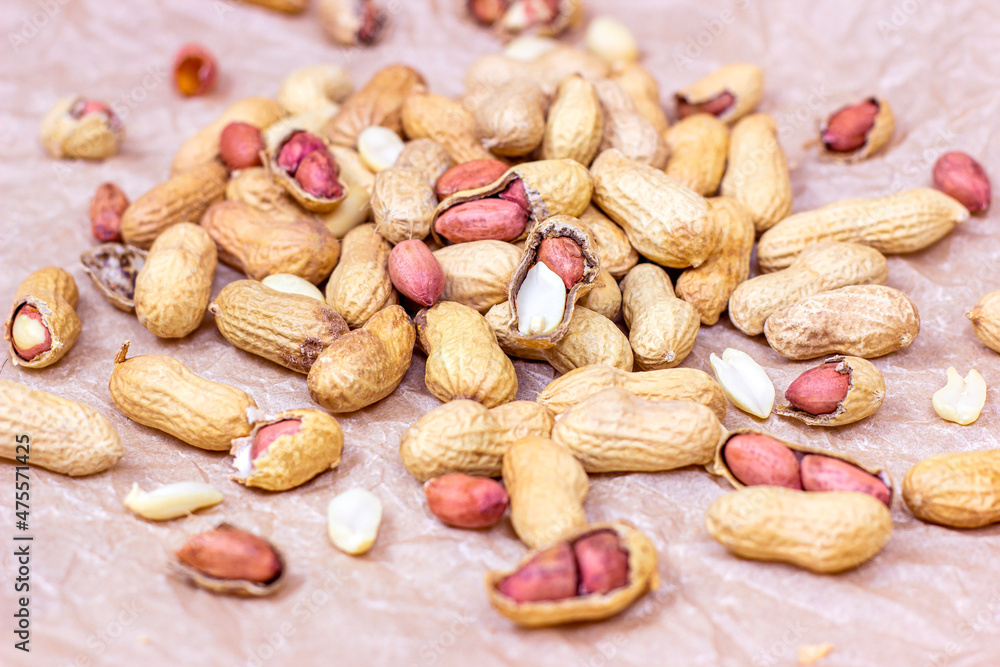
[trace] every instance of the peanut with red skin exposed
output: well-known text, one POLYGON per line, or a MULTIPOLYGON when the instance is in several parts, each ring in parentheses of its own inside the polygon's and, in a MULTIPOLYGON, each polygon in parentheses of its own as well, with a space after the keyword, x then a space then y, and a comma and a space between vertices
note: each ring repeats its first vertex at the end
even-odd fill
POLYGON ((991 199, 991 187, 989 179, 983 167, 969 155, 956 151, 944 153, 935 163, 933 171, 933 179, 935 187, 962 203, 970 212, 974 213, 988 210, 991 199))
POLYGON ((300 131, 293 134, 281 147, 277 160, 278 164, 290 174, 294 175, 297 169, 306 156, 317 150, 326 149, 325 143, 318 137, 312 134, 300 131))
POLYGON ((440 297, 445 285, 445 278, 442 266, 424 242, 418 239, 411 239, 400 242, 389 252, 388 267, 391 282, 400 293, 422 306, 428 307, 434 304, 440 297))
POLYGON ((869 494, 886 505, 890 505, 891 494, 887 486, 882 480, 858 467, 840 459, 820 455, 806 454, 800 462, 802 486, 806 491, 820 492, 825 491, 855 491, 869 494))
POLYGON ((175 88, 185 96, 195 96, 207 94, 214 88, 217 76, 216 58, 206 49, 200 45, 191 43, 182 47, 174 58, 173 77, 175 88))
POLYGON ((220 136, 220 157, 230 171, 234 171, 262 165, 260 154, 265 148, 263 136, 259 128, 248 123, 240 122, 234 122, 227 125, 223 130, 220 136))
POLYGON ((500 593, 518 603, 565 599, 575 597, 578 591, 578 573, 572 547, 568 543, 564 542, 540 552, 521 568, 501 581, 497 587, 500 593))
POLYGON ((863 102, 845 107, 835 112, 829 119, 822 134, 822 141, 828 150, 836 152, 848 152, 856 150, 865 144, 868 134, 874 125, 876 116, 879 111, 879 106, 874 99, 868 99, 863 102))
POLYGON ((87 115, 94 113, 102 113, 106 115, 113 128, 121 128, 123 124, 120 119, 114 112, 111 107, 102 101, 92 100, 86 100, 81 98, 72 108, 70 112, 73 117, 79 119, 87 115))
POLYGON ((526 192, 522 179, 516 179, 509 184, 506 189, 498 194, 499 198, 508 201, 515 203, 527 213, 531 210, 531 205, 526 192))
POLYGON ((204 574, 218 579, 243 581, 263 584, 275 580, 282 573, 282 564, 279 556, 268 542, 248 532, 224 525, 198 534, 189 539, 175 554, 180 562, 204 574))
POLYGON ((343 195, 343 188, 338 179, 338 167, 331 153, 324 148, 310 153, 303 158, 295 172, 295 179, 307 193, 319 198, 328 199, 335 199, 343 195))
POLYGON ((542 241, 538 248, 536 261, 543 263, 561 278, 567 290, 571 289, 583 276, 585 269, 585 260, 580 246, 574 241, 567 237, 551 237, 542 241))
POLYGON ((574 543, 573 548, 580 574, 579 591, 581 595, 594 594, 604 594, 627 585, 628 581, 628 552, 623 549, 616 534, 609 530, 602 530, 583 537, 574 543))
POLYGON ((790 384, 785 393, 785 397, 793 407, 813 415, 829 414, 835 412, 850 390, 850 376, 848 372, 842 373, 837 370, 841 362, 831 362, 806 371, 790 384))
POLYGON ((483 199, 468 202, 452 207, 439 216, 435 223, 435 231, 452 243, 460 243, 472 241, 489 240, 513 241, 523 232, 528 221, 527 211, 516 203, 502 199, 483 199))
POLYGON ((284 435, 288 435, 293 436, 301 430, 301 420, 297 419, 287 419, 260 428, 255 435, 251 451, 250 459, 254 460, 268 448, 275 440, 284 435))
POLYGON ((747 486, 766 485, 801 490, 800 465, 797 457, 794 452, 776 439, 761 434, 743 433, 732 437, 726 443, 723 455, 726 464, 736 479, 747 486))
POLYGON ((685 98, 678 96, 677 104, 678 116, 682 119, 697 113, 706 113, 714 116, 718 116, 722 114, 731 107, 735 100, 735 96, 731 93, 727 91, 718 95, 713 98, 700 103, 694 103, 688 102, 685 98))
POLYGON ((41 314, 34 306, 25 304, 18 311, 14 318, 12 329, 12 343, 17 354, 26 361, 30 361, 39 355, 51 349, 51 333, 46 327, 41 314), (37 336, 27 334, 26 329, 37 329, 39 326, 44 333, 42 340, 36 340, 37 336))
POLYGON ((492 25, 502 17, 507 10, 511 0, 468 0, 467 3, 469 14, 479 23, 487 26, 492 25))
POLYGON ((475 189, 488 185, 494 182, 508 170, 508 166, 499 160, 481 159, 458 164, 450 168, 442 174, 436 182, 435 187, 438 198, 442 200, 460 191, 475 189))
POLYGON ((114 183, 106 182, 99 186, 91 202, 89 214, 92 233, 95 238, 103 243, 117 242, 121 241, 121 218, 129 204, 127 197, 114 183))
POLYGON ((451 473, 432 479, 425 483, 424 489, 430 511, 445 524, 453 527, 475 529, 491 527, 500 521, 507 507, 509 500, 508 495, 502 484, 490 478, 472 476, 460 473, 451 473))

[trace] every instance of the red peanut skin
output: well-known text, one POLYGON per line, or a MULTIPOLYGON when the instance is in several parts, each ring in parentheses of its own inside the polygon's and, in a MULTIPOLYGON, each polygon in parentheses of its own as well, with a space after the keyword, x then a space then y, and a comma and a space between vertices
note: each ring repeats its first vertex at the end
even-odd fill
POLYGON ((822 141, 828 150, 836 152, 849 152, 861 148, 867 140, 868 134, 874 125, 875 118, 879 111, 879 105, 872 98, 863 102, 843 108, 837 111, 830 117, 822 134, 822 141))
POLYGON ((519 178, 510 183, 505 190, 501 191, 497 196, 501 199, 515 203, 527 214, 531 212, 531 205, 527 195, 525 187, 521 179, 519 178))
POLYGON ((500 521, 507 507, 509 498, 502 484, 490 478, 476 477, 458 473, 453 473, 432 479, 425 483, 424 490, 430 511, 445 524, 457 528, 478 529, 491 527, 500 521))
POLYGON ((605 594, 628 584, 628 553, 621 546, 617 535, 612 531, 602 530, 586 536, 576 541, 573 546, 580 574, 580 595, 605 594))
POLYGON ((15 343, 13 346, 16 352, 20 357, 26 361, 30 361, 51 349, 51 334, 46 326, 40 313, 34 306, 26 304, 19 309, 15 317, 15 321, 21 318, 27 318, 40 323, 45 330, 45 337, 44 342, 25 349, 18 348, 15 343))
POLYGON ((282 567, 280 559, 272 547, 264 540, 250 533, 229 527, 219 527, 196 535, 186 542, 175 554, 181 562, 205 574, 219 579, 266 583, 272 581, 281 573, 282 567))
POLYGON ((501 199, 483 199, 460 204, 449 209, 440 215, 435 223, 435 231, 452 243, 460 243, 481 240, 490 240, 513 241, 522 233, 527 223, 527 212, 515 203, 501 199))
POLYGON ((251 451, 251 460, 254 460, 270 446, 275 440, 284 435, 295 435, 301 430, 301 421, 297 419, 289 419, 265 426, 258 430, 254 438, 251 451))
POLYGON ((848 393, 850 386, 849 373, 840 373, 837 369, 839 362, 831 362, 806 371, 790 384, 784 396, 794 408, 815 415, 829 414, 835 412, 848 393))
POLYGON ((394 287, 402 294, 416 303, 428 307, 436 303, 444 289, 445 278, 441 264, 422 240, 412 239, 400 242, 391 251, 388 262, 390 279, 394 287))
POLYGON ((331 153, 325 147, 321 150, 315 150, 304 157, 295 172, 295 179, 305 191, 316 197, 326 199, 334 199, 343 195, 343 189, 338 179, 339 168, 331 153))
POLYGON ((723 458, 733 476, 746 486, 764 485, 777 486, 798 490, 802 489, 799 460, 793 451, 777 440, 766 435, 745 433, 734 436, 726 442, 723 452, 723 458))
POLYGON ((439 177, 435 187, 439 200, 443 200, 457 192, 479 188, 493 183, 508 170, 508 166, 499 160, 481 159, 458 164, 452 167, 439 177))
POLYGON ((497 588, 499 592, 517 603, 558 600, 576 597, 578 590, 578 575, 573 550, 569 543, 563 542, 540 552, 515 572, 501 580, 497 588))
POLYGON ((299 166, 306 156, 313 152, 321 149, 326 150, 326 146, 320 138, 307 132, 300 131, 295 133, 281 147, 277 160, 280 167, 290 174, 294 174, 299 166))
POLYGON ((731 93, 726 91, 706 101, 699 103, 689 103, 686 98, 678 96, 677 102, 678 116, 682 119, 698 113, 706 113, 714 116, 718 116, 722 114, 732 106, 735 101, 735 96, 731 93))
POLYGON ((959 201, 972 213, 987 211, 991 201, 991 186, 984 168, 970 156, 962 152, 952 151, 942 155, 935 164, 933 171, 934 184, 936 188, 959 201))
POLYGON ((889 488, 877 477, 848 462, 831 457, 811 454, 803 457, 801 461, 801 477, 803 486, 806 491, 820 492, 825 491, 857 491, 871 495, 887 506, 891 505, 889 488))
POLYGON ((89 213, 92 234, 99 241, 106 243, 121 241, 121 219, 129 204, 127 197, 121 189, 113 183, 107 181, 99 186, 91 202, 89 213))
POLYGON ((234 171, 261 165, 260 153, 265 149, 263 137, 259 128, 248 123, 240 122, 235 122, 227 125, 223 130, 220 136, 220 157, 230 171, 234 171))
POLYGON ((217 77, 217 67, 215 57, 205 48, 197 44, 187 44, 181 48, 174 59, 173 74, 175 89, 187 96, 196 96, 209 93, 214 88, 217 77))
POLYGON ((568 291, 582 278, 585 270, 585 262, 581 248, 575 241, 566 237, 553 237, 543 240, 540 244, 536 256, 536 261, 543 263, 563 280, 564 285, 568 291))

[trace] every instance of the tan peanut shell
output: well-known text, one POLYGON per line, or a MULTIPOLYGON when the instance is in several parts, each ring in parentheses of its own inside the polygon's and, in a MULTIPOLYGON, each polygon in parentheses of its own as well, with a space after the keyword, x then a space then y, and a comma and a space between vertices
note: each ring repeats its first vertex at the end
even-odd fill
POLYGON ((718 115, 719 119, 727 123, 733 123, 754 110, 763 95, 764 74, 760 67, 746 63, 735 63, 723 67, 707 75, 676 94, 677 99, 693 104, 699 104, 710 100, 724 93, 730 93, 734 98, 732 105, 722 113, 718 115))
POLYGON ((920 520, 956 528, 980 528, 1000 521, 1000 448, 978 451, 940 453, 916 463, 907 473, 902 484, 902 496, 908 508, 920 520))
POLYGON ((329 345, 319 356, 308 373, 308 385, 311 398, 324 408, 335 413, 352 412, 373 404, 391 394, 399 384, 410 366, 415 340, 414 325, 401 306, 391 305, 372 316, 364 326, 342 336, 329 345))
POLYGON ((981 342, 994 351, 1000 352, 1000 289, 984 295, 966 315, 972 324, 973 330, 976 336, 981 342))
POLYGON ((712 409, 696 402, 683 400, 650 400, 639 397, 620 387, 601 390, 558 415, 552 434, 552 439, 568 447, 590 473, 617 472, 654 472, 671 470, 691 465, 707 465, 712 461, 719 441, 725 431, 712 409))
POLYGON ((442 96, 422 91, 414 93, 407 98, 402 109, 403 128, 408 138, 413 139, 429 138, 440 144, 456 163, 493 158, 492 154, 480 143, 475 134, 475 121, 472 114, 458 102, 442 96))
POLYGON ((710 196, 717 193, 725 171, 729 147, 729 128, 714 116, 704 113, 698 113, 679 121, 667 131, 665 137, 670 156, 666 169, 667 175, 702 196, 710 196))
POLYGON ((78 288, 71 274, 61 268, 50 266, 31 273, 19 286, 12 301, 8 316, 4 325, 4 338, 9 344, 9 357, 15 365, 38 369, 53 365, 66 354, 78 338, 82 325, 75 311, 78 301, 78 288), (22 359, 14 349, 12 329, 14 320, 19 310, 25 305, 35 307, 41 316, 43 325, 49 332, 51 339, 51 348, 29 360, 22 359))
MULTIPOLYGON (((252 167, 235 172, 227 183, 225 197, 228 202, 243 204, 272 223, 288 223, 307 218, 311 215, 300 206, 285 189, 272 180, 264 167, 252 167)), ((202 220, 215 208, 221 204, 215 204, 203 215, 202 220)))
POLYGON ((224 166, 218 160, 212 160, 186 170, 155 187, 134 201, 125 211, 121 220, 121 234, 126 244, 149 250, 156 237, 169 227, 180 222, 200 220, 205 211, 213 204, 223 199, 228 175, 224 166))
POLYGON ((513 365, 501 349, 491 327, 475 309, 453 302, 444 301, 421 311, 415 317, 418 337, 422 348, 427 354, 425 369, 425 383, 429 391, 440 400, 469 399, 478 401, 487 407, 493 407, 513 400, 517 390, 517 379, 513 365))
MULTIPOLYGON (((864 145, 849 153, 841 153, 828 150, 821 141, 821 146, 824 154, 831 157, 842 160, 848 164, 864 160, 876 153, 888 144, 895 127, 894 115, 888 103, 883 99, 873 97, 868 99, 879 107, 872 126, 868 131, 864 145)), ((825 123, 820 129, 820 136, 825 135, 826 127, 825 123)))
POLYGON ((565 45, 557 45, 543 54, 528 62, 513 59, 501 54, 488 54, 477 59, 467 70, 464 78, 465 88, 469 91, 492 90, 505 83, 520 78, 531 78, 540 84, 546 94, 554 94, 559 84, 568 76, 578 74, 589 80, 605 79, 610 73, 610 65, 604 60, 588 52, 565 45))
POLYGON ((794 418, 812 426, 838 426, 857 422, 875 413, 881 405, 885 395, 885 382, 881 372, 870 362, 865 359, 857 357, 839 355, 826 359, 823 363, 837 363, 836 369, 838 373, 849 375, 849 389, 844 398, 838 403, 835 411, 828 414, 814 415, 796 408, 789 404, 778 405, 773 410, 778 414, 794 418))
POLYGON ((610 78, 624 90, 632 100, 640 114, 646 118, 660 135, 664 135, 669 129, 669 122, 663 109, 660 104, 660 87, 655 77, 641 64, 633 62, 616 62, 610 78))
MULTIPOLYGON (((271 99, 254 97, 238 101, 230 106, 214 121, 184 142, 175 154, 171 166, 171 174, 175 176, 200 166, 207 162, 216 160, 219 156, 219 146, 221 133, 226 126, 234 122, 243 122, 257 127, 262 131, 285 116, 286 112, 279 102, 271 99)), ((198 219, 188 215, 187 219, 198 219)))
POLYGON ((339 106, 332 103, 327 103, 322 106, 309 110, 286 116, 272 124, 262 132, 265 148, 272 148, 291 131, 296 129, 319 135, 326 124, 339 110, 339 106))
POLYGON ((548 107, 548 100, 538 84, 530 80, 523 79, 504 84, 475 107, 473 114, 475 135, 484 147, 495 155, 507 157, 519 157, 529 154, 541 144, 546 130, 546 111, 548 107))
POLYGON ((617 149, 627 158, 659 170, 666 166, 669 156, 669 149, 661 132, 639 112, 631 97, 614 80, 606 79, 596 83, 596 90, 600 100, 604 118, 604 130, 599 150, 617 149))
POLYGON ((307 373, 321 352, 330 344, 348 331, 347 325, 336 311, 312 297, 276 291, 256 281, 238 280, 226 286, 209 306, 209 310, 215 317, 220 333, 234 346, 300 373, 307 373))
POLYGON ((491 307, 507 300, 507 289, 510 278, 520 259, 521 253, 515 245, 498 240, 482 240, 451 245, 432 252, 440 264, 445 275, 445 286, 440 298, 444 301, 454 301, 475 309, 484 315, 491 307))
POLYGON ((583 366, 595 364, 604 364, 630 372, 633 366, 633 354, 628 339, 614 323, 607 318, 581 306, 576 307, 566 335, 552 347, 547 349, 532 348, 518 342, 510 333, 507 325, 511 316, 509 301, 492 307, 485 316, 496 336, 500 347, 509 355, 524 359, 546 361, 560 374, 583 366))
POLYGON ((659 264, 674 268, 697 266, 706 261, 718 245, 721 234, 709 213, 709 206, 704 198, 673 180, 662 171, 628 159, 617 150, 611 149, 600 154, 591 167, 594 186, 593 201, 615 222, 623 228, 633 246, 638 252, 659 264))
POLYGON ((886 259, 878 250, 856 243, 825 241, 810 245, 801 252, 788 267, 777 272, 757 276, 737 286, 729 301, 729 317, 734 326, 751 337, 763 333, 765 322, 770 315, 789 306, 802 299, 823 292, 851 285, 886 284, 888 272, 886 259))
POLYGON ((839 354, 868 358, 882 356, 909 346, 920 330, 919 314, 915 305, 903 292, 880 284, 844 287, 805 298, 770 316, 765 323, 764 331, 768 344, 779 354, 792 360, 806 360, 830 354, 839 354))
POLYGON ((336 237, 341 238, 351 229, 369 220, 371 212, 371 199, 374 188, 374 175, 364 164, 356 151, 342 146, 332 146, 330 150, 340 169, 339 179, 349 187, 346 197, 333 211, 319 216, 326 226, 336 237))
POLYGON ((622 294, 615 278, 607 271, 602 268, 599 272, 594 287, 577 302, 579 306, 585 307, 611 320, 615 320, 620 312, 622 301, 622 294))
POLYGON ((248 476, 233 475, 230 479, 246 486, 273 491, 285 491, 299 486, 327 470, 336 469, 340 463, 343 444, 343 432, 336 419, 323 411, 315 409, 298 409, 285 411, 271 417, 256 422, 249 435, 233 440, 230 454, 237 457, 244 448, 252 448, 254 438, 260 429, 272 424, 288 420, 298 420, 300 424, 298 432, 292 435, 284 434, 273 440, 269 446, 252 461, 253 469, 248 476))
MULTIPOLYGON (((300 68, 287 75, 282 81, 276 99, 289 114, 299 114, 341 102, 349 96, 353 89, 353 85, 349 72, 344 68, 334 63, 326 62, 300 68)), ((303 7, 306 3, 299 0, 293 0, 303 7)))
POLYGON ((617 279, 623 277, 638 261, 638 254, 632 246, 626 233, 595 206, 589 206, 578 218, 582 224, 588 228, 594 239, 601 266, 617 279))
POLYGON ((743 118, 733 127, 729 142, 728 164, 720 188, 721 195, 735 198, 743 204, 751 214, 756 230, 761 232, 772 227, 792 212, 792 191, 787 161, 778 139, 776 121, 768 114, 757 113, 743 118))
POLYGON ((375 230, 375 224, 362 224, 349 231, 343 240, 340 262, 334 270, 327 284, 325 294, 327 303, 342 316, 350 327, 357 328, 361 326, 378 311, 398 301, 388 271, 388 258, 392 248, 375 230))
POLYGON ((391 167, 376 174, 371 202, 377 232, 390 243, 396 244, 409 239, 424 239, 429 235, 433 218, 438 202, 433 185, 418 170, 402 167, 391 167))
MULTIPOLYGON (((279 165, 278 158, 284 145, 300 130, 291 129, 272 146, 261 155, 267 172, 271 179, 285 190, 302 207, 310 212, 318 214, 330 213, 336 209, 350 193, 350 186, 339 179, 339 172, 336 177, 341 187, 340 193, 330 198, 315 195, 305 190, 296 178, 279 165)), ((328 150, 333 148, 321 137, 328 150)))
POLYGON ((255 280, 262 280, 271 274, 284 273, 295 275, 316 284, 328 277, 336 265, 340 250, 340 243, 321 221, 303 218, 293 221, 277 221, 257 212, 242 202, 227 201, 215 204, 205 213, 200 224, 218 247, 220 259, 255 280))
POLYGON ((573 74, 560 83, 554 100, 548 112, 541 149, 541 158, 545 160, 554 159, 572 159, 586 166, 590 164, 596 155, 603 136, 604 124, 604 116, 594 84, 577 74, 573 74))
POLYGON ((124 450, 117 432, 109 420, 89 406, 7 380, 0 379, 0 402, 3 406, 0 416, 0 457, 14 461, 20 456, 26 456, 31 465, 69 476, 80 476, 98 473, 112 467, 121 459, 124 450))
POLYGON ((39 140, 51 157, 96 160, 102 160, 116 155, 124 138, 125 132, 124 127, 117 117, 103 112, 87 113, 79 117, 74 113, 74 109, 85 103, 85 99, 75 96, 62 99, 46 113, 40 129, 39 140))
POLYGON ((162 355, 141 355, 128 359, 129 342, 125 341, 117 354, 109 383, 110 395, 116 406, 132 421, 164 432, 190 445, 211 451, 229 451, 233 439, 247 436, 251 430, 251 421, 257 407, 253 399, 243 391, 231 385, 209 381, 195 374, 178 360, 162 355))
POLYGON ((545 437, 527 436, 514 442, 504 454, 502 468, 503 482, 509 496, 511 522, 516 534, 527 547, 534 548, 551 543, 570 530, 586 524, 587 519, 583 506, 589 487, 589 478, 572 451, 565 446, 545 437))
POLYGON ((590 291, 596 283, 601 268, 593 238, 587 229, 575 218, 565 215, 555 215, 532 226, 526 239, 520 261, 510 277, 507 295, 508 302, 514 303, 529 270, 537 264, 537 255, 542 242, 550 238, 568 238, 578 245, 582 253, 584 268, 582 276, 567 293, 562 320, 552 331, 540 334, 524 335, 519 333, 517 312, 513 309, 508 325, 509 335, 525 346, 544 349, 552 347, 564 337, 568 331, 576 302, 590 291))
MULTIPOLYGON (((589 594, 561 600, 517 603, 500 593, 498 587, 501 581, 517 569, 488 573, 486 582, 490 603, 502 614, 524 627, 543 627, 571 623, 603 620, 623 611, 646 593, 659 587, 656 550, 649 538, 628 523, 618 521, 588 524, 566 533, 563 540, 572 541, 591 533, 603 530, 614 531, 621 545, 628 553, 628 585, 605 594, 589 594)), ((520 565, 528 563, 538 552, 531 552, 521 560, 520 565)))
POLYGON ((404 65, 396 64, 384 68, 375 74, 366 85, 346 98, 337 113, 323 129, 323 134, 334 144, 356 149, 358 135, 367 127, 377 125, 386 127, 398 133, 402 130, 402 111, 405 100, 416 91, 422 89, 425 83, 424 78, 415 70, 404 65))
POLYGON ((643 370, 655 370, 673 367, 682 362, 692 350, 700 327, 700 319, 698 313, 692 305, 678 298, 674 294, 669 277, 663 269, 653 264, 640 264, 630 270, 622 282, 622 306, 624 318, 629 328, 629 339, 637 366, 643 370))
POLYGON ((81 254, 81 262, 85 271, 104 298, 115 307, 125 312, 134 312, 134 294, 135 280, 145 261, 147 251, 117 243, 108 243, 89 248, 81 254))
POLYGON ((511 7, 495 27, 501 38, 508 39, 528 29, 541 37, 555 37, 572 28, 576 27, 582 21, 584 14, 584 0, 547 0, 552 17, 546 20, 540 20, 532 15, 532 6, 522 0, 514 0, 511 7))
POLYGON ((788 563, 819 574, 832 574, 855 568, 873 557, 888 543, 892 530, 892 521, 888 508, 869 494, 858 492, 831 492, 815 493, 769 486, 755 486, 745 488, 722 496, 712 503, 706 514, 706 528, 713 538, 741 558, 788 563))
POLYGON ((758 261, 763 272, 778 270, 789 266, 797 255, 810 245, 820 241, 847 241, 870 246, 885 254, 902 254, 919 251, 941 239, 957 225, 969 219, 969 211, 959 202, 939 191, 931 188, 919 188, 880 198, 843 200, 812 211, 801 212, 784 219, 760 237, 758 248, 758 261))
POLYGON ((406 469, 421 482, 445 474, 454 472, 486 477, 501 476, 503 455, 515 441, 528 436, 549 437, 554 423, 554 416, 547 408, 531 401, 514 401, 489 409, 477 402, 469 400, 456 400, 444 404, 425 414, 404 432, 400 442, 400 456, 406 469))
POLYGON ((270 9, 287 13, 292 14, 298 13, 304 10, 309 4, 308 0, 240 0, 249 4, 253 4, 270 9))
POLYGON ((755 238, 755 231, 752 219, 745 207, 736 200, 728 197, 716 197, 708 200, 711 215, 715 217, 718 225, 722 230, 722 237, 718 248, 702 266, 685 270, 678 279, 676 285, 676 296, 692 305, 698 313, 702 324, 710 326, 718 322, 721 313, 725 311, 734 290, 749 277, 751 255, 755 238))
POLYGON ((438 143, 430 139, 408 140, 393 166, 414 169, 421 173, 425 180, 433 185, 449 169, 455 164, 446 150, 438 143))
POLYGON ((163 338, 182 338, 197 329, 203 320, 208 306, 217 265, 217 248, 209 234, 201 227, 192 223, 180 223, 169 228, 154 241, 144 265, 137 275, 135 285, 135 310, 139 323, 156 336, 163 338))
POLYGON ((697 402, 709 408, 720 422, 724 419, 729 403, 718 383, 707 373, 696 369, 678 368, 651 371, 629 372, 601 364, 577 368, 550 382, 536 397, 537 402, 547 407, 556 414, 562 413, 605 389, 621 388, 640 398, 653 401, 677 400, 697 402))

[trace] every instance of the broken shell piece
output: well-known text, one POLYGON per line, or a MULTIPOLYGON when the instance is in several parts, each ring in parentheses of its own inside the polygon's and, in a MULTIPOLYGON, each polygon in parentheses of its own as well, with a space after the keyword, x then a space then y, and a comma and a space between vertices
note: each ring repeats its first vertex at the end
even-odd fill
POLYGON ((954 367, 949 367, 947 371, 947 384, 933 395, 932 404, 938 415, 944 419, 962 425, 969 425, 976 421, 979 417, 986 400, 986 384, 982 376, 975 369, 971 370, 963 380, 954 367))
POLYGON ((249 596, 265 596, 274 593, 284 581, 286 570, 282 554, 269 542, 253 534, 222 522, 215 528, 193 536, 175 553, 178 568, 198 586, 213 592, 249 596))
POLYGON ((727 347, 720 358, 712 352, 710 362, 723 391, 734 405, 741 410, 764 420, 770 415, 775 400, 775 388, 763 368, 744 352, 727 347))
POLYGON ((332 499, 328 507, 328 536, 333 545, 349 555, 361 555, 369 551, 376 540, 382 517, 382 503, 376 495, 364 489, 352 489, 344 492, 332 499))
POLYGON ((144 265, 147 252, 137 248, 117 243, 107 243, 92 248, 81 254, 81 262, 87 274, 107 301, 117 308, 126 312, 134 312, 134 301, 135 281, 138 273, 144 265))
POLYGON ((565 310, 567 292, 561 278, 543 263, 539 262, 528 271, 519 289, 515 303, 518 322, 518 330, 524 337, 552 332, 562 321, 565 310))
POLYGON ((176 518, 190 514, 198 510, 214 506, 223 501, 223 495, 209 484, 197 482, 181 482, 162 486, 149 492, 144 491, 135 482, 123 502, 126 508, 145 519, 160 521, 176 518))

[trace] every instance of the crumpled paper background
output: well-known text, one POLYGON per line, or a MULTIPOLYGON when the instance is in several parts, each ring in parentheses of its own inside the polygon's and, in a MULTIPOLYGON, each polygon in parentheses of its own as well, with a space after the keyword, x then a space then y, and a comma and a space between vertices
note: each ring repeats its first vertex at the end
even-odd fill
MULTIPOLYGON (((274 94, 285 73, 322 60, 347 65, 359 86, 383 65, 406 61, 422 70, 435 92, 456 96, 467 64, 500 45, 460 16, 458 0, 389 1, 392 25, 380 46, 347 51, 325 42, 312 14, 292 18, 226 0, 112 3, 95 0, 19 0, 4 3, 0 127, 0 170, 4 207, 0 231, 0 294, 6 302, 27 273, 52 263, 68 268, 78 280, 83 334, 67 358, 42 372, 4 366, 1 376, 90 404, 115 422, 127 453, 109 473, 73 480, 38 469, 31 471, 31 655, 13 650, 13 465, 0 466, 0 561, 3 571, 0 663, 7 665, 201 664, 222 666, 314 664, 477 665, 790 665, 802 644, 832 643, 836 649, 820 665, 984 665, 1000 655, 1000 528, 956 532, 914 520, 896 495, 893 539, 873 562, 841 576, 817 576, 783 565, 739 561, 709 537, 702 526, 705 508, 729 486, 696 468, 667 474, 595 475, 585 509, 593 520, 626 518, 653 538, 659 553, 663 586, 620 616, 602 624, 522 632, 487 605, 484 572, 513 564, 525 552, 506 521, 487 533, 444 528, 425 509, 421 486, 406 473, 396 451, 402 431, 438 403, 422 386, 423 360, 418 354, 400 390, 379 404, 342 420, 347 439, 341 468, 289 493, 271 494, 247 490, 228 480, 228 457, 195 449, 123 418, 111 402, 106 387, 116 349, 131 338, 133 354, 173 355, 201 376, 242 387, 268 412, 312 405, 302 376, 233 348, 218 333, 209 315, 197 333, 180 342, 160 341, 98 296, 77 261, 91 243, 85 211, 98 183, 113 179, 134 199, 167 176, 172 155, 180 143, 239 97, 274 94), (209 595, 168 572, 169 550, 191 533, 222 520, 255 530, 284 549, 291 572, 287 587, 271 599, 247 600, 209 595), (128 137, 120 156, 99 164, 55 161, 45 156, 36 139, 40 118, 57 99, 78 92, 111 102, 127 122, 128 137), (325 534, 325 507, 334 494, 354 486, 372 489, 384 502, 385 518, 377 544, 367 556, 353 559, 333 549, 325 534), (155 525, 133 517, 120 503, 134 480, 146 488, 181 480, 204 480, 224 491, 224 503, 191 519, 155 525), (172 89, 167 68, 177 47, 193 39, 218 54, 222 74, 216 93, 184 101, 172 89)), ((967 150, 998 179, 1000 8, 989 2, 956 3, 757 0, 703 2, 591 0, 592 14, 615 14, 635 32, 667 103, 674 91, 728 61, 759 62, 768 76, 762 109, 775 115, 792 171, 796 212, 847 197, 874 197, 929 184, 932 163, 945 149, 967 150), (820 159, 809 143, 823 117, 841 104, 876 93, 891 102, 898 124, 888 151, 852 167, 820 159)), ((1000 385, 997 355, 978 343, 963 313, 983 294, 1000 286, 996 206, 923 253, 889 259, 889 284, 910 294, 920 309, 923 330, 910 348, 874 362, 887 377, 887 398, 876 416, 856 425, 821 431, 775 416, 759 426, 780 437, 851 454, 865 464, 884 465, 899 485, 910 465, 937 452, 996 447, 1000 400, 994 386, 980 420, 967 428, 943 422, 932 410, 930 397, 944 382, 946 367, 977 368, 991 385, 1000 385)), ((709 370, 707 356, 732 345, 762 362, 780 391, 810 363, 791 364, 733 328, 725 321, 703 331, 685 366, 709 370)), ((531 399, 553 376, 545 364, 517 362, 521 399, 531 399)), ((726 427, 748 427, 754 420, 731 408, 726 427)), ((238 275, 220 265, 214 292, 238 275)))

